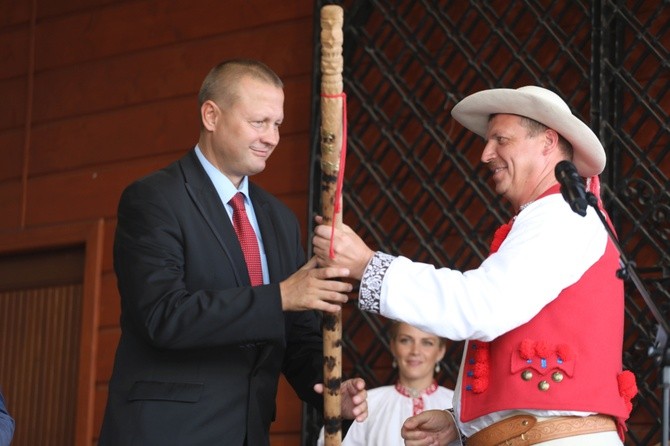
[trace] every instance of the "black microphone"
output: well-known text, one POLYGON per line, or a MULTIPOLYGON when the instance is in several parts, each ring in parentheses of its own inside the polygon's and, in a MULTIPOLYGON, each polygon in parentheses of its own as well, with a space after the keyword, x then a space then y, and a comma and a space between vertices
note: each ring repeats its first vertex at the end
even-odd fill
POLYGON ((586 197, 585 185, 574 164, 566 159, 558 163, 555 168, 555 175, 560 185, 560 190, 563 197, 570 206, 573 211, 582 216, 586 216, 586 211, 588 204, 586 197))

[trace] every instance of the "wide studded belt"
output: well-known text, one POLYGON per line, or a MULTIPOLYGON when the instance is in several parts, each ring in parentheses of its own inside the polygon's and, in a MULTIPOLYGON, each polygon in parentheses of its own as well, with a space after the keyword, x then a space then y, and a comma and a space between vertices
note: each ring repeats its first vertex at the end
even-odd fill
POLYGON ((541 421, 530 415, 518 415, 499 421, 467 438, 466 446, 522 446, 533 445, 552 440, 579 435, 612 431, 616 431, 616 425, 612 417, 598 414, 584 417, 572 416, 554 417, 541 421))

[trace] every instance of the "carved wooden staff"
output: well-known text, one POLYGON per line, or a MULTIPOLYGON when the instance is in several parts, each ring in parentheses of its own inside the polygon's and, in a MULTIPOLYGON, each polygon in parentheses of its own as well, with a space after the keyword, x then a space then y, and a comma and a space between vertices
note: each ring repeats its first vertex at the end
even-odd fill
MULTIPOLYGON (((343 90, 342 72, 343 66, 342 46, 343 40, 343 9, 337 5, 326 5, 321 10, 320 22, 321 27, 321 155, 322 216, 325 224, 332 224, 334 229, 342 224, 341 201, 342 176, 344 169, 344 158, 346 146, 346 112, 343 90)), ((341 402, 340 387, 342 380, 342 310, 335 314, 323 312, 324 387, 324 426, 326 446, 336 446, 341 444, 341 402)), ((333 257, 332 244, 330 253, 333 257)))

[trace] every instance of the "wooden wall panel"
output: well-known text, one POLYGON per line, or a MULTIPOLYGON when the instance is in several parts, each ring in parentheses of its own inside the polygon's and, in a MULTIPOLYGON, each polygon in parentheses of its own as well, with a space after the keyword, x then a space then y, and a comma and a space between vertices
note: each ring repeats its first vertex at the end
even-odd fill
POLYGON ((0 61, 3 61, 0 65, 0 79, 12 78, 21 75, 25 75, 28 69, 29 54, 26 50, 29 46, 30 35, 28 26, 24 24, 14 27, 10 27, 0 31, 0 61))
MULTIPOLYGON (((51 289, 63 279, 80 282, 70 285, 81 291, 78 308, 71 307, 63 313, 72 320, 60 326, 74 330, 80 335, 77 348, 68 350, 76 353, 73 370, 67 372, 67 376, 75 383, 75 389, 66 392, 73 397, 70 402, 74 403, 74 410, 65 415, 70 426, 75 426, 74 435, 75 441, 59 441, 58 444, 71 444, 80 445, 89 444, 92 432, 94 393, 95 380, 94 375, 98 333, 99 291, 103 220, 92 222, 18 231, 0 232, 0 253, 3 257, 3 264, 17 272, 21 277, 22 289, 16 292, 23 292, 26 280, 37 287, 28 287, 28 292, 49 283, 46 289, 51 289), (74 251, 83 248, 84 261, 76 255, 70 267, 64 268, 62 262, 72 262, 74 251), (53 274, 67 270, 67 275, 60 277, 53 274), (25 268, 26 263, 31 267, 25 268)), ((60 391, 61 387, 50 385, 45 388, 51 395, 41 395, 39 400, 25 401, 32 411, 41 410, 47 398, 60 391)), ((46 314, 47 325, 59 318, 57 308, 39 304, 39 310, 46 314)), ((53 365, 54 370, 43 364, 39 368, 55 374, 63 371, 65 367, 58 364, 53 365)), ((18 309, 19 303, 0 311, 0 319, 18 309)), ((13 362, 0 359, 0 369, 7 367, 14 373, 13 362)), ((37 310, 30 310, 24 315, 28 318, 40 317, 37 310)), ((10 331, 25 340, 30 336, 15 329, 10 331)), ((16 444, 49 444, 44 442, 27 440, 16 444)), ((0 322, 0 330, 8 328, 9 324, 0 322)), ((5 380, 9 373, 1 372, 0 380, 5 380)), ((39 330, 31 328, 26 333, 37 334, 39 330)), ((0 339, 9 339, 6 332, 0 339)), ((58 332, 65 332, 65 328, 58 328, 58 332)), ((14 318, 13 323, 22 320, 14 318)))
POLYGON ((97 386, 95 394, 94 415, 94 424, 95 428, 94 431, 95 433, 92 440, 92 444, 96 445, 103 419, 108 395, 108 390, 107 383, 102 383, 97 386))
POLYGON ((0 28, 2 28, 28 21, 31 13, 30 2, 23 0, 0 0, 0 28))
POLYGON ((300 444, 300 435, 297 433, 273 433, 271 437, 271 442, 272 446, 292 446, 300 444))
POLYGON ((102 261, 102 269, 103 273, 113 272, 112 256, 113 246, 113 241, 114 235, 116 228, 116 218, 112 219, 105 220, 105 230, 103 244, 104 249, 102 261))
POLYGON ((190 0, 176 0, 168 2, 117 2, 108 8, 84 9, 76 13, 54 17, 40 22, 37 52, 40 70, 66 65, 72 65, 91 60, 107 59, 120 54, 125 54, 173 44, 243 31, 260 30, 278 23, 303 18, 311 18, 313 6, 311 2, 302 0, 290 0, 279 2, 270 2, 263 0, 205 0, 194 2, 190 0))
POLYGON ((299 432, 301 427, 301 419, 300 419, 302 408, 300 400, 296 397, 292 388, 286 379, 282 376, 279 382, 277 402, 277 410, 276 419, 271 428, 271 432, 276 433, 292 433, 299 432))
POLYGON ((118 292, 115 274, 111 271, 107 271, 102 273, 101 283, 100 306, 100 329, 112 327, 118 327, 120 318, 120 297, 118 292))
POLYGON ((94 422, 93 430, 95 439, 97 439, 102 424, 108 391, 107 386, 112 373, 114 356, 117 344, 120 337, 120 329, 117 327, 102 329, 99 334, 98 349, 98 355, 96 363, 96 380, 95 403, 93 408, 94 414, 93 418, 94 422))
POLYGON ((47 173, 77 169, 86 166, 92 166, 174 153, 180 150, 186 151, 197 142, 199 127, 197 111, 197 103, 193 93, 187 97, 117 109, 107 112, 84 115, 61 121, 55 121, 35 127, 32 132, 31 155, 31 176, 43 175, 47 173))
POLYGON ((14 181, 2 182, 0 184, 0 215, 3 215, 0 219, 0 232, 4 231, 8 231, 19 227, 21 218, 21 204, 22 184, 18 179, 14 181))
POLYGON ((41 105, 34 110, 35 123, 111 109, 193 93, 198 89, 209 68, 224 58, 245 55, 252 55, 265 61, 283 77, 295 75, 298 69, 309 68, 311 51, 311 19, 278 24, 269 29, 259 29, 228 36, 211 38, 205 41, 186 42, 156 49, 148 53, 134 53, 109 59, 65 67, 38 73, 35 78, 35 102, 41 105), (276 51, 277 46, 290 49, 286 54, 276 51))
POLYGON ((0 294, 0 358, 0 374, 3 378, 3 388, 14 417, 17 421, 14 442, 18 445, 62 445, 74 443, 77 381, 76 377, 80 328, 82 284, 75 284, 11 291, 0 294))
MULTIPOLYGON (((197 95, 200 86, 196 85, 192 91, 182 97, 111 110, 107 112, 89 114, 34 126, 31 135, 31 151, 30 176, 75 169, 86 166, 124 161, 142 157, 151 157, 181 151, 185 152, 197 143, 199 130, 197 95)), ((306 138, 309 131, 310 95, 304 84, 310 81, 304 76, 285 83, 286 102, 285 107, 285 119, 281 129, 282 140, 275 153, 288 151, 287 142, 295 132, 306 138)), ((300 151, 301 156, 310 150, 306 145, 300 151)))
POLYGON ((57 1, 41 0, 37 0, 37 15, 38 19, 42 19, 50 17, 89 10, 103 10, 116 4, 133 2, 137 0, 61 0, 57 1))
MULTIPOLYGON (((285 119, 281 129, 281 142, 269 162, 267 170, 253 179, 278 196, 296 213, 305 231, 307 210, 313 21, 313 3, 302 0, 273 1, 269 0, 177 0, 0 0, 0 154, 3 160, 0 173, 0 234, 74 226, 103 219, 98 315, 93 319, 98 334, 91 348, 95 393, 85 404, 94 423, 92 438, 82 444, 95 444, 107 396, 107 385, 119 334, 119 297, 111 260, 118 198, 128 183, 179 158, 197 142, 199 125, 196 95, 205 74, 215 64, 228 57, 254 57, 265 61, 285 80, 285 119)), ((278 402, 281 414, 272 429, 273 445, 299 445, 301 406, 289 385, 282 381, 278 402)))
POLYGON ((26 117, 27 78, 23 77, 15 77, 0 81, 0 98, 2 98, 2 102, 0 106, 0 134, 8 130, 23 129, 26 117))
POLYGON ((0 162, 0 182, 8 180, 17 180, 21 178, 23 162, 23 148, 25 144, 25 131, 22 129, 0 131, 0 158, 3 162, 0 162))
POLYGON ((61 173, 36 178, 28 181, 28 204, 26 214, 26 221, 29 226, 38 226, 56 222, 61 223, 92 219, 96 217, 115 217, 119 197, 123 189, 132 181, 175 160, 180 154, 172 154, 153 158, 148 158, 139 163, 130 162, 122 164, 94 166, 81 170, 61 173))
POLYGON ((121 334, 119 326, 116 327, 100 329, 98 343, 98 354, 96 362, 96 383, 108 382, 111 377, 113 367, 114 355, 121 334))

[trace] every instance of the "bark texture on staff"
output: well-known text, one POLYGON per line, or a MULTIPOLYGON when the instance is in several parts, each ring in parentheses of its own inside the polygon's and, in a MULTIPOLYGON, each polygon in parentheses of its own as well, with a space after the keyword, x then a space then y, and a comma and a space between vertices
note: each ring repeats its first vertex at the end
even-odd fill
MULTIPOLYGON (((340 169, 340 160, 343 137, 343 83, 342 79, 343 59, 342 51, 343 35, 343 9, 337 5, 326 5, 321 10, 321 172, 321 189, 322 215, 326 224, 341 225, 341 212, 335 214, 337 182, 340 169)), ((342 381, 342 346, 341 341, 342 333, 341 310, 335 314, 323 313, 324 381, 324 426, 326 446, 341 445, 341 427, 342 423, 340 386, 342 381)))

